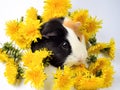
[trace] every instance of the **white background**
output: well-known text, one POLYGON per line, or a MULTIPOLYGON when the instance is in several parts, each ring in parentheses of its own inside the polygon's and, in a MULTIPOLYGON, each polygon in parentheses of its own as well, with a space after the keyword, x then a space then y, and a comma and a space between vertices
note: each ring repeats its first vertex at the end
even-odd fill
MULTIPOLYGON (((113 64, 115 71, 114 80, 113 85, 109 88, 103 90, 120 90, 120 5, 120 0, 71 0, 73 5, 72 10, 70 11, 72 11, 78 8, 87 9, 88 9, 90 14, 93 16, 97 16, 98 18, 103 20, 102 28, 97 35, 98 42, 99 41, 105 42, 103 41, 110 42, 108 41, 112 38, 114 38, 116 42, 116 56, 113 62, 113 64)), ((22 16, 24 16, 27 9, 32 6, 38 9, 38 13, 41 14, 43 10, 43 0, 0 0, 0 43, 3 43, 9 40, 7 36, 5 34, 5 22, 12 19, 18 19, 22 16)), ((35 90, 29 85, 25 85, 21 84, 20 86, 13 86, 9 85, 4 77, 4 69, 5 69, 4 65, 0 63, 0 90, 6 90, 10 89, 11 90, 35 90)))

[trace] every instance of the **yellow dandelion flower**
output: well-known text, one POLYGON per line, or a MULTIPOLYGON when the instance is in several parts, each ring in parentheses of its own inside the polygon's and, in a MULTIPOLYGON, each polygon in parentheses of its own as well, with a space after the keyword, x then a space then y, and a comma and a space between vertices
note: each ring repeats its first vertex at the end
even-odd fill
POLYGON ((80 22, 82 27, 86 22, 86 21, 89 16, 88 10, 80 9, 82 10, 77 10, 71 13, 71 18, 72 16, 73 21, 78 22, 80 22))
POLYGON ((89 68, 90 71, 94 74, 96 74, 97 70, 100 70, 106 66, 108 66, 106 67, 110 66, 110 62, 108 58, 98 58, 95 63, 92 63, 89 68))
POLYGON ((16 35, 16 34, 18 31, 20 27, 18 21, 16 20, 10 20, 12 21, 8 21, 6 24, 6 33, 9 37, 10 36, 11 39, 14 40, 14 38, 16 35))
POLYGON ((44 7, 44 11, 42 17, 43 17, 43 21, 47 21, 52 18, 58 17, 62 17, 68 15, 68 9, 72 8, 71 7, 70 0, 44 0, 45 4, 44 7))
POLYGON ((23 26, 23 23, 19 23, 18 21, 14 20, 12 21, 10 21, 6 23, 6 34, 10 36, 11 40, 15 41, 16 44, 21 48, 27 47, 26 46, 26 42, 27 40, 23 37, 24 36, 20 34, 23 34, 19 32, 21 27, 23 26))
POLYGON ((99 29, 103 26, 100 25, 102 24, 102 20, 97 20, 97 19, 95 16, 94 18, 90 16, 88 10, 86 10, 80 9, 82 10, 77 10, 72 13, 71 16, 73 20, 73 21, 78 22, 82 23, 81 24, 80 28, 79 28, 81 32, 85 35, 86 39, 87 40, 94 35, 95 35, 98 30, 99 29))
POLYGON ((22 57, 22 60, 25 66, 30 67, 28 66, 32 66, 29 64, 32 64, 33 59, 33 55, 32 51, 30 51, 26 52, 22 57))
POLYGON ((32 86, 38 89, 43 87, 44 85, 44 80, 46 79, 46 75, 43 70, 45 68, 42 66, 36 66, 30 69, 27 69, 25 72, 24 76, 25 80, 25 84, 29 82, 30 82, 32 86))
POLYGON ((6 64, 6 69, 4 74, 7 79, 8 83, 11 84, 15 84, 16 83, 18 71, 16 70, 18 70, 18 66, 14 61, 13 59, 9 59, 9 60, 6 64))
POLYGON ((13 35, 13 41, 15 41, 15 42, 19 47, 24 49, 25 48, 29 48, 32 41, 38 41, 35 39, 40 38, 42 38, 42 36, 39 30, 38 30, 40 26, 40 22, 38 20, 34 20, 30 19, 26 22, 21 22, 19 26, 21 27, 19 29, 15 35, 13 35))
POLYGON ((73 88, 74 78, 73 80, 72 75, 73 75, 70 68, 66 66, 65 65, 64 70, 61 70, 60 68, 57 70, 55 75, 54 76, 55 80, 54 78, 54 84, 55 82, 53 89, 56 90, 70 90, 71 88, 72 86, 73 88))
POLYGON ((115 56, 115 43, 114 39, 111 39, 109 43, 105 43, 106 45, 107 46, 103 48, 102 47, 100 51, 106 56, 110 58, 110 60, 113 60, 115 56))
POLYGON ((29 47, 30 46, 30 42, 24 37, 22 33, 19 32, 14 35, 14 40, 13 40, 16 44, 17 45, 21 48, 24 49, 29 47))
POLYGON ((86 20, 84 24, 85 25, 80 26, 80 29, 85 36, 87 42, 93 35, 97 35, 96 34, 101 27, 102 29, 101 23, 102 25, 102 20, 97 20, 97 19, 95 16, 94 18, 90 16, 86 19, 86 20))
POLYGON ((27 10, 26 20, 21 22, 16 21, 18 20, 13 20, 6 23, 6 31, 7 35, 9 35, 11 39, 11 40, 15 41, 16 44, 21 48, 29 48, 32 41, 38 41, 35 39, 40 38, 41 40, 42 36, 39 30, 40 28, 40 20, 37 20, 37 10, 35 8, 31 8, 27 10))
POLYGON ((0 61, 3 62, 7 62, 8 60, 8 56, 5 51, 2 51, 1 47, 0 50, 0 61))
POLYGON ((90 75, 86 77, 82 76, 77 76, 75 80, 76 81, 75 84, 75 88, 78 90, 97 90, 97 89, 102 87, 103 83, 103 79, 98 77, 92 76, 94 75, 90 75))
POLYGON ((22 60, 25 66, 30 67, 28 68, 32 68, 36 66, 37 65, 42 65, 43 64, 43 60, 47 57, 50 57, 51 53, 52 54, 49 50, 48 52, 47 49, 42 49, 39 51, 35 51, 33 54, 32 51, 28 51, 27 54, 26 52, 24 56, 23 54, 22 60))
POLYGON ((36 9, 33 7, 29 8, 26 12, 26 19, 32 18, 31 19, 37 20, 37 11, 38 13, 37 9, 36 9))
POLYGON ((74 74, 76 75, 80 75, 87 74, 89 72, 86 68, 84 64, 80 64, 80 65, 73 67, 72 68, 74 74))
POLYGON ((39 30, 41 25, 40 20, 37 20, 37 10, 35 8, 31 7, 31 8, 27 10, 26 15, 27 13, 26 18, 26 22, 25 20, 24 24, 20 30, 22 34, 23 32, 24 37, 30 42, 34 41, 38 41, 35 39, 40 38, 41 40, 42 36, 39 30))
POLYGON ((38 41, 35 39, 40 38, 41 40, 42 36, 39 30, 40 26, 40 24, 39 20, 35 20, 29 19, 20 29, 20 33, 22 33, 25 39, 29 41, 29 42, 36 41, 38 41))
POLYGON ((108 69, 108 67, 104 67, 102 71, 102 73, 103 73, 101 77, 104 78, 104 82, 103 87, 107 87, 111 86, 113 82, 113 78, 114 72, 113 66, 110 65, 108 69), (106 82, 107 82, 107 83, 106 84, 106 82))
POLYGON ((99 30, 98 29, 102 28, 101 23, 102 25, 102 20, 97 20, 97 18, 96 17, 92 18, 94 17, 89 17, 86 22, 86 27, 85 25, 86 29, 86 32, 94 34, 97 34, 95 33, 99 30))
POLYGON ((85 65, 82 64, 78 66, 74 68, 73 67, 73 71, 75 75, 75 81, 74 85, 77 90, 95 90, 102 87, 104 79, 99 77, 97 77, 90 72, 85 66, 85 65))
POLYGON ((6 31, 7 29, 6 34, 8 35, 12 35, 12 34, 17 32, 19 28, 19 23, 15 20, 10 20, 12 21, 8 21, 6 24, 6 31))
POLYGON ((109 58, 99 58, 96 62, 91 64, 89 68, 90 72, 94 73, 93 74, 98 76, 104 79, 103 86, 101 87, 107 87, 111 85, 113 80, 113 75, 114 73, 113 66, 112 66, 110 61, 109 58), (100 75, 97 75, 97 72, 100 71, 101 69, 101 71, 100 75))
POLYGON ((91 53, 96 54, 94 53, 98 54, 100 51, 101 50, 107 47, 109 45, 105 43, 97 43, 97 44, 92 46, 88 49, 88 53, 91 54, 91 53))
POLYGON ((114 59, 115 55, 115 43, 114 39, 111 39, 109 44, 110 48, 108 55, 109 55, 111 59, 114 59))
POLYGON ((86 32, 84 25, 83 27, 79 27, 82 28, 81 31, 82 29, 82 34, 84 35, 85 39, 85 40, 87 43, 92 36, 95 36, 91 33, 86 32), (83 29, 83 28, 84 28, 85 29, 83 29))
POLYGON ((38 54, 38 57, 40 54, 42 58, 50 57, 51 54, 52 56, 52 51, 49 51, 45 48, 44 48, 40 50, 38 54))

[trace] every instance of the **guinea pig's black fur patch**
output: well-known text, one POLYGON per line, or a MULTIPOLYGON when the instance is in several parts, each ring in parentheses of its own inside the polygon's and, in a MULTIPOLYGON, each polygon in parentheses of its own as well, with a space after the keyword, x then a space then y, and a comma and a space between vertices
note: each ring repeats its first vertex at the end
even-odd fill
POLYGON ((47 49, 52 51, 53 53, 53 55, 49 62, 52 65, 56 67, 62 66, 65 61, 66 58, 69 54, 70 56, 71 51, 71 47, 69 42, 68 41, 66 37, 68 33, 67 29, 63 26, 63 24, 64 18, 57 18, 53 19, 47 22, 43 25, 41 27, 40 31, 43 37, 41 38, 43 39, 38 39, 37 38, 38 42, 32 42, 31 47, 32 51, 35 52, 35 50, 38 50, 42 48, 47 48, 47 49))

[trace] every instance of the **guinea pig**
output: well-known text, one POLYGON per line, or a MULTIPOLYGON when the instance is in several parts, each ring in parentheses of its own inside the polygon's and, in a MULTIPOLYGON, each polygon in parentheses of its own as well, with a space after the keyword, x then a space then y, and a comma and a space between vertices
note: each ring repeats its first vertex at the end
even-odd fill
POLYGON ((78 35, 78 28, 80 25, 80 23, 78 22, 71 22, 73 21, 67 18, 62 17, 60 18, 56 18, 52 19, 45 23, 41 26, 40 32, 42 35, 43 36, 42 39, 36 39, 39 41, 35 42, 32 42, 31 47, 32 51, 38 50, 42 48, 46 48, 54 53, 53 54, 53 55, 49 62, 52 66, 57 67, 61 67, 65 65, 69 65, 70 66, 75 65, 79 65, 81 63, 87 64, 86 63, 87 52, 85 43, 84 38, 80 33, 78 35))
MULTIPOLYGON (((76 23, 71 20, 67 18, 62 17, 60 18, 56 18, 52 19, 49 21, 45 23, 41 26, 40 32, 42 35, 42 39, 36 39, 39 41, 35 42, 32 42, 31 47, 32 51, 35 52, 35 50, 38 50, 42 48, 46 48, 54 53, 53 54, 53 55, 49 62, 51 64, 47 67, 45 67, 45 72, 47 76, 47 78, 44 83, 44 89, 42 90, 52 90, 53 84, 54 84, 54 80, 53 73, 55 73, 57 68, 57 67, 61 67, 61 68, 65 65, 71 66, 75 65, 79 65, 81 63, 86 64, 86 62, 87 52, 85 43, 84 38, 78 31, 80 24, 81 23, 77 22, 76 23)), ((75 90, 74 86, 71 90, 75 90)))

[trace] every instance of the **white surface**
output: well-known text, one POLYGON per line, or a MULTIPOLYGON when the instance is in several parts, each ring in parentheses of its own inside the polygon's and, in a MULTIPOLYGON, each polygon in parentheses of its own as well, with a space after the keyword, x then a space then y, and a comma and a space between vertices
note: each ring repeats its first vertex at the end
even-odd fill
MULTIPOLYGON (((97 16, 98 18, 103 20, 103 27, 97 35, 98 41, 105 41, 109 42, 110 38, 112 37, 115 39, 116 43, 116 56, 114 61, 113 62, 114 67, 115 71, 114 80, 113 84, 110 88, 104 89, 107 90, 120 90, 120 41, 119 43, 120 37, 120 8, 120 0, 72 0, 73 6, 72 11, 78 8, 83 8, 88 9, 90 14, 94 16, 97 16)), ((43 0, 1 0, 0 3, 0 43, 4 43, 4 42, 8 41, 8 39, 5 35, 5 30, 4 32, 5 26, 5 22, 9 20, 14 19, 20 18, 20 17, 25 15, 25 11, 31 6, 33 6, 39 10, 39 14, 41 14, 43 10, 42 8, 43 6, 43 0)), ((15 86, 17 87, 7 84, 6 78, 5 80, 4 75, 4 65, 0 63, 0 90, 9 90, 7 89, 14 90, 35 90, 29 85, 25 85, 15 86)))

